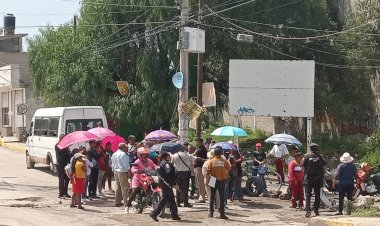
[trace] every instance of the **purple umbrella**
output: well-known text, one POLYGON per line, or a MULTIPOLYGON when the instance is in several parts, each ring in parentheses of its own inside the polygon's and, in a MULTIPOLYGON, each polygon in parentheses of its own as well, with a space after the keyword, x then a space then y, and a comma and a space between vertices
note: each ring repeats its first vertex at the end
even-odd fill
POLYGON ((177 136, 169 131, 163 130, 160 129, 160 130, 153 131, 146 136, 145 139, 145 140, 156 141, 160 141, 171 140, 177 138, 177 136))
POLYGON ((227 142, 220 142, 218 143, 217 143, 211 146, 212 149, 217 148, 215 147, 220 146, 222 149, 227 150, 233 150, 235 149, 234 145, 227 142))

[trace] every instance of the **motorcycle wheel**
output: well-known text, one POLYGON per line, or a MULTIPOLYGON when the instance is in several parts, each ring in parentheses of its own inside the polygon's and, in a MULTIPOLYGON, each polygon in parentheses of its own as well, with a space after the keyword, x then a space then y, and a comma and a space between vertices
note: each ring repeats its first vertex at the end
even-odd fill
POLYGON ((246 192, 249 196, 254 197, 258 197, 263 191, 264 184, 263 183, 262 179, 256 176, 255 176, 248 178, 248 179, 246 183, 246 192))
POLYGON ((355 186, 353 193, 353 195, 352 199, 355 200, 361 195, 361 190, 356 188, 355 186))
POLYGON ((143 198, 141 194, 140 193, 136 194, 135 198, 133 202, 135 203, 132 205, 135 213, 139 214, 143 212, 144 207, 143 198))
POLYGON ((160 194, 156 193, 154 193, 152 199, 152 205, 153 209, 157 209, 156 208, 161 200, 161 198, 160 194))

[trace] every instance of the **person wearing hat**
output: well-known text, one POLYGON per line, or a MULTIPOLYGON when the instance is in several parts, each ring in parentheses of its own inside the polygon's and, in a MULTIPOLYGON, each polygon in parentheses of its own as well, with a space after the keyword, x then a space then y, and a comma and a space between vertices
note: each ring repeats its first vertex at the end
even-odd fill
MULTIPOLYGON (((337 180, 339 184, 338 192, 339 190, 339 203, 338 212, 334 215, 343 215, 343 211, 344 197, 347 196, 347 198, 351 203, 352 201, 354 186, 354 181, 356 177, 357 174, 355 165, 353 163, 353 159, 348 152, 345 152, 340 159, 341 163, 338 166, 336 170, 336 175, 334 180, 333 181, 333 188, 337 187, 336 186, 337 180)), ((349 215, 352 213, 348 212, 347 214, 349 215)))
POLYGON ((72 208, 76 207, 75 203, 76 204, 78 205, 77 209, 84 209, 81 204, 81 194, 85 192, 85 185, 86 171, 86 167, 84 163, 83 157, 85 157, 84 155, 80 153, 76 153, 73 158, 73 165, 72 186, 72 191, 73 193, 70 207, 72 208))
POLYGON ((252 175, 257 177, 258 171, 259 166, 265 164, 266 159, 266 155, 262 150, 262 144, 260 143, 256 143, 255 148, 256 146, 256 151, 253 152, 253 168, 252 175))
POLYGON ((171 161, 171 154, 166 152, 162 154, 160 164, 158 169, 159 179, 159 183, 162 190, 162 198, 156 207, 151 213, 150 216, 154 221, 158 221, 157 217, 168 203, 170 207, 171 215, 173 220, 182 220, 178 215, 178 209, 175 200, 173 191, 173 187, 176 183, 176 177, 175 168, 171 161))
POLYGON ((311 153, 306 154, 302 160, 300 164, 304 169, 304 173, 305 175, 304 180, 304 184, 306 196, 306 212, 305 217, 311 217, 311 210, 310 208, 311 196, 313 189, 315 194, 314 211, 315 215, 319 217, 320 198, 321 188, 323 183, 324 171, 323 167, 327 164, 324 159, 318 152, 319 145, 315 143, 311 143, 309 146, 311 151, 311 153))

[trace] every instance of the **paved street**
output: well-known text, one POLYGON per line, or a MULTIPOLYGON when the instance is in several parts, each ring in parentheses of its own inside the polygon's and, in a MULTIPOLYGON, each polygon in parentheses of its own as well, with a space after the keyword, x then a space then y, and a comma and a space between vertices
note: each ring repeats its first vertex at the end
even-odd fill
POLYGON ((296 212, 288 208, 290 202, 277 199, 259 197, 255 198, 250 198, 242 203, 234 203, 228 205, 227 215, 231 218, 227 221, 216 218, 210 219, 207 216, 208 212, 207 204, 194 204, 194 208, 180 208, 179 211, 182 219, 181 223, 161 218, 159 223, 155 223, 149 218, 147 209, 143 214, 134 214, 124 215, 122 207, 113 207, 114 202, 111 195, 106 199, 95 201, 85 205, 86 210, 71 209, 69 206, 70 200, 59 200, 57 197, 57 190, 58 180, 56 176, 50 174, 47 167, 36 165, 36 169, 26 170, 24 153, 11 151, 3 148, 0 148, 0 197, 0 225, 105 225, 141 225, 145 224, 156 225, 246 225, 311 225, 317 225, 314 221, 304 218, 304 212, 296 212))

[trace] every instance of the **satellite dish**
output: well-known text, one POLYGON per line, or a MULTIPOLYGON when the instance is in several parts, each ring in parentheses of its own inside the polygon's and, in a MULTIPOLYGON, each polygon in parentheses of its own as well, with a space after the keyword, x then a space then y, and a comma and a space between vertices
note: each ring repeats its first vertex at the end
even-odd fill
POLYGON ((175 87, 179 89, 181 89, 183 86, 183 77, 184 77, 182 72, 178 72, 174 74, 172 78, 172 82, 175 87))

